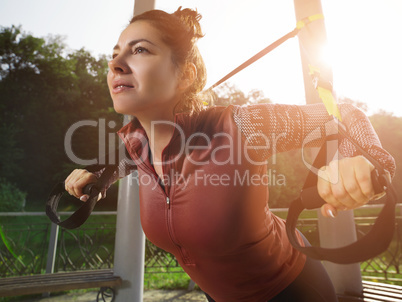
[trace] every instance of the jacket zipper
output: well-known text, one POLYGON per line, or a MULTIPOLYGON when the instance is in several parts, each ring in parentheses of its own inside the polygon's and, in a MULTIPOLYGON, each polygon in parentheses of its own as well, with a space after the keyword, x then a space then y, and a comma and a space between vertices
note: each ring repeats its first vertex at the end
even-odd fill
MULTIPOLYGON (((180 252, 181 257, 184 263, 189 265, 193 263, 189 257, 188 253, 182 246, 178 244, 174 234, 173 227, 171 219, 171 202, 172 202, 166 191, 162 188, 160 184, 158 184, 159 189, 162 191, 166 198, 165 200, 166 202, 166 215, 168 231, 169 237, 172 243, 177 247, 180 252)), ((156 172, 155 170, 150 167, 145 163, 142 164, 146 166, 146 167, 149 172, 155 176, 158 181, 159 177, 156 172)), ((162 165, 162 172, 164 170, 162 165)))
POLYGON ((167 208, 166 213, 168 232, 170 238, 172 242, 179 250, 182 259, 184 263, 188 265, 192 264, 192 262, 185 248, 184 248, 179 244, 178 244, 174 234, 173 226, 171 216, 172 212, 171 211, 171 201, 169 197, 167 195, 166 200, 167 208))

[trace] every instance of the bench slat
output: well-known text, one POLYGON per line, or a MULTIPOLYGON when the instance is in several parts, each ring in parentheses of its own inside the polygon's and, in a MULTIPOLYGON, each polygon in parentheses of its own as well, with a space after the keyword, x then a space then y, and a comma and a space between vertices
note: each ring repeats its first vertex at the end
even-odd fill
POLYGON ((372 299, 365 297, 364 300, 364 302, 383 302, 383 300, 373 299, 372 299))
POLYGON ((369 282, 363 282, 363 287, 366 289, 375 289, 388 292, 398 293, 402 295, 402 286, 395 285, 389 284, 377 283, 373 282, 367 283, 369 282))
POLYGON ((11 296, 49 292, 77 289, 95 288, 104 287, 113 287, 121 285, 122 281, 120 277, 114 276, 112 270, 95 270, 93 271, 69 272, 28 276, 4 278, 0 280, 0 296, 11 296))
POLYGON ((362 282, 364 287, 367 286, 374 286, 384 288, 394 289, 400 291, 402 291, 402 286, 391 284, 385 283, 381 283, 369 281, 364 281, 362 282))
POLYGON ((380 301, 389 302, 399 302, 402 300, 393 298, 390 297, 386 297, 380 294, 374 295, 376 294, 364 293, 365 301, 367 297, 368 298, 376 299, 380 301))
POLYGON ((381 301, 402 301, 402 288, 401 286, 383 283, 371 282, 367 281, 363 281, 363 289, 364 297, 366 298, 370 297, 374 297, 377 299, 381 299, 381 301))
POLYGON ((402 299, 402 290, 392 290, 386 289, 379 287, 375 287, 371 288, 367 287, 364 287, 363 291, 366 292, 380 292, 385 294, 386 295, 397 297, 401 299, 402 299))
POLYGON ((56 279, 73 278, 76 276, 85 278, 83 277, 97 276, 102 277, 113 276, 113 271, 109 270, 94 270, 92 271, 67 272, 61 272, 50 274, 33 275, 23 276, 0 278, 0 286, 7 283, 22 282, 31 282, 32 279, 37 280, 49 280, 50 275, 52 280, 56 279))
POLYGON ((51 277, 48 279, 41 278, 41 279, 30 278, 29 280, 25 280, 21 282, 8 283, 3 286, 0 287, 0 288, 18 286, 18 287, 27 286, 32 283, 39 284, 56 284, 61 283, 78 282, 82 283, 87 282, 91 282, 96 281, 103 282, 114 281, 114 280, 119 277, 111 276, 105 277, 93 276, 89 276, 84 278, 79 277, 71 278, 67 277, 62 279, 61 278, 55 279, 50 279, 51 277))
POLYGON ((379 289, 364 289, 363 292, 365 294, 373 294, 380 295, 386 297, 398 298, 399 299, 402 301, 402 294, 400 293, 395 293, 386 291, 379 289))

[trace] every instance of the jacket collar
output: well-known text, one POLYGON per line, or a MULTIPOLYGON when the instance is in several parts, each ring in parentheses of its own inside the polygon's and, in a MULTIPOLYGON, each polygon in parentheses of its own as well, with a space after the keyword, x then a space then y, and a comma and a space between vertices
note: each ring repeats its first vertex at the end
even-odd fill
MULTIPOLYGON (((137 118, 134 117, 133 120, 121 128, 117 133, 124 143, 125 143, 126 147, 131 155, 137 154, 136 155, 141 158, 146 158, 143 156, 148 156, 149 148, 149 139, 143 127, 137 118)), ((191 131, 190 127, 184 127, 186 121, 192 118, 186 113, 177 113, 174 119, 175 129, 171 142, 175 136, 180 135, 188 136, 191 131)))

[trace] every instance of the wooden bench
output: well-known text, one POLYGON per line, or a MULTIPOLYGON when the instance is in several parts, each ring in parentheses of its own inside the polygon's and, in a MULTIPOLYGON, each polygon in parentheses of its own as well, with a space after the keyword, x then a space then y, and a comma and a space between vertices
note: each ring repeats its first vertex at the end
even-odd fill
POLYGON ((115 293, 113 288, 121 285, 122 281, 120 277, 114 275, 112 270, 107 269, 105 270, 97 270, 68 272, 63 272, 48 274, 2 278, 0 280, 0 297, 5 296, 15 296, 62 291, 76 289, 101 288, 98 294, 97 301, 104 295, 112 296, 111 301, 114 300, 115 293), (108 288, 112 292, 105 294, 105 293, 108 288))
POLYGON ((402 301, 402 286, 388 284, 368 281, 363 281, 363 292, 361 297, 357 297, 349 295, 338 295, 339 302, 359 302, 357 301, 366 302, 398 302, 402 301))
POLYGON ((365 300, 363 301, 373 302, 382 301, 391 302, 402 301, 402 286, 367 281, 363 281, 363 292, 365 300))

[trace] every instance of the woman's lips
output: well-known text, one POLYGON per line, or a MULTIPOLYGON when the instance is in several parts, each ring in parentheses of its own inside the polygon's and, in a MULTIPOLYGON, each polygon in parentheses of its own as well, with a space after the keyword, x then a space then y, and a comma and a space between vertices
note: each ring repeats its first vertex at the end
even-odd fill
POLYGON ((116 94, 132 89, 136 88, 128 82, 119 80, 114 82, 113 85, 112 93, 116 94))
POLYGON ((119 85, 114 87, 112 92, 115 94, 116 94, 132 89, 134 89, 134 86, 128 85, 119 85))

